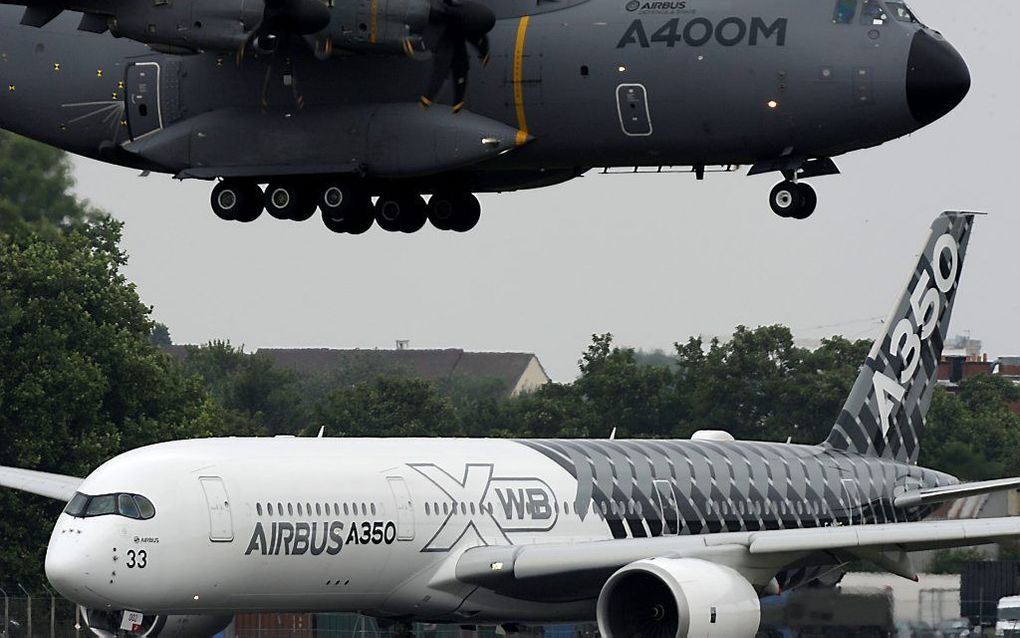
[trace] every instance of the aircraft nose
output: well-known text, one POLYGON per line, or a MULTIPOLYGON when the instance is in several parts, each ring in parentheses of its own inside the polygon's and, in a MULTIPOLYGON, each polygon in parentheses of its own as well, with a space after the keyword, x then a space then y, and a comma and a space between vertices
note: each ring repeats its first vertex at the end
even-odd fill
POLYGON ((72 530, 60 530, 55 532, 48 546, 45 561, 45 572, 48 580, 57 591, 66 598, 78 602, 83 602, 82 598, 89 573, 88 556, 83 550, 82 544, 69 535, 76 533, 72 530))
POLYGON ((921 30, 914 34, 909 54, 906 82, 908 105, 914 118, 922 127, 944 116, 956 107, 969 92, 971 85, 970 72, 963 58, 953 46, 925 30, 921 30))

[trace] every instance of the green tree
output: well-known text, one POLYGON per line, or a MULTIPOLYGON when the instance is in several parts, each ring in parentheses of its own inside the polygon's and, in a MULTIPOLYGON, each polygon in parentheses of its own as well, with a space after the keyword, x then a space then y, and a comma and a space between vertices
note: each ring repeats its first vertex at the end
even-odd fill
POLYGON ((420 379, 386 376, 380 376, 373 381, 335 389, 316 409, 317 420, 306 429, 306 434, 317 432, 320 426, 325 426, 327 433, 332 436, 369 437, 416 437, 455 436, 461 432, 451 401, 440 393, 432 383, 420 379))
POLYGON ((103 215, 87 203, 78 199, 72 192, 74 182, 70 158, 64 151, 0 130, 0 236, 21 236, 34 232, 51 236, 62 229, 74 228, 103 215))
MULTIPOLYGON (((148 343, 153 325, 134 288, 120 272, 127 258, 118 247, 121 224, 104 217, 72 232, 43 235, 31 234, 0 245, 0 464, 83 476, 104 461, 125 450, 161 440, 205 436, 224 432, 224 414, 211 400, 198 378, 185 375, 171 359, 148 343)), ((0 574, 31 586, 42 581, 42 557, 51 524, 62 505, 3 489, 0 498, 0 574)))
POLYGON ((239 426, 246 425, 256 431, 274 434, 298 432, 308 425, 310 414, 308 399, 302 391, 302 378, 295 372, 275 366, 267 356, 258 354, 246 354, 243 349, 232 346, 228 341, 213 341, 202 347, 189 346, 183 363, 184 369, 202 378, 211 394, 224 409, 228 411, 239 426))

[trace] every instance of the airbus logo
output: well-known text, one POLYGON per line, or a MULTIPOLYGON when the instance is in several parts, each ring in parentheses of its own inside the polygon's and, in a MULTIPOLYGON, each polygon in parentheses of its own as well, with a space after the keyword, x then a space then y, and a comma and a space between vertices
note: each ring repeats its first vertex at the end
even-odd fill
POLYGON ((421 550, 427 552, 449 551, 464 539, 486 545, 499 544, 514 544, 509 534, 547 531, 553 528, 557 520, 556 496, 548 484, 536 477, 507 477, 495 476, 494 464, 489 463, 469 464, 464 465, 463 471, 453 474, 435 464, 410 464, 409 466, 426 478, 443 492, 448 499, 443 510, 446 517, 439 528, 421 550))

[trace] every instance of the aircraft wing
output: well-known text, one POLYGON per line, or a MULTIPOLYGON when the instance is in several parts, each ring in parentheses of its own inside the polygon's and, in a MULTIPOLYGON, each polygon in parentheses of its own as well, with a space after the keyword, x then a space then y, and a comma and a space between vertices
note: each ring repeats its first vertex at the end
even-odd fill
POLYGON ((6 487, 68 502, 73 496, 82 482, 82 478, 23 469, 0 466, 0 487, 6 487))
POLYGON ((603 579, 631 562, 652 558, 696 558, 725 565, 741 573, 753 583, 762 584, 784 567, 817 552, 873 556, 943 548, 978 545, 1020 537, 1020 517, 932 521, 802 529, 777 530, 567 543, 479 547, 466 550, 458 560, 455 570, 457 580, 497 590, 512 590, 527 584, 532 587, 570 581, 603 579))

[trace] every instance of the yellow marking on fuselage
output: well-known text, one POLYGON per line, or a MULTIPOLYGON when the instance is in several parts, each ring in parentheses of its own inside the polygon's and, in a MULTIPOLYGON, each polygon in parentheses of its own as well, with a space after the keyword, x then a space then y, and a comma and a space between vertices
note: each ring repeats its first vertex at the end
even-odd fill
POLYGON ((512 68, 513 93, 518 132, 515 140, 517 145, 522 145, 527 141, 528 133, 523 98, 523 56, 527 29, 530 18, 528 14, 520 18, 518 26, 513 57, 512 68))
POLYGON ((377 40, 377 22, 378 0, 371 0, 370 9, 370 29, 369 40, 371 44, 375 44, 377 40))

